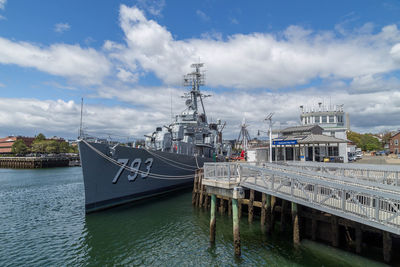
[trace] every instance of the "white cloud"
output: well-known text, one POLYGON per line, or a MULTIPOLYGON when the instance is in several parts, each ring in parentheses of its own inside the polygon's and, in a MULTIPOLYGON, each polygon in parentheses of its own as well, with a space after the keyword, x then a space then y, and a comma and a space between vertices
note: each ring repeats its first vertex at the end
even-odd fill
POLYGON ((24 67, 32 67, 44 72, 51 74, 65 77, 82 84, 100 84, 105 76, 109 74, 111 67, 110 63, 104 55, 91 48, 86 49, 82 48, 78 45, 56 44, 46 47, 36 46, 27 42, 14 42, 0 37, 0 63, 5 64, 15 64, 24 67))
POLYGON ((136 83, 138 80, 138 76, 140 76, 136 73, 134 74, 122 68, 117 68, 118 71, 117 76, 121 81, 129 83, 136 83))
POLYGON ((200 10, 196 10, 196 15, 202 20, 206 22, 211 20, 210 19, 210 18, 207 14, 200 10))
POLYGON ((59 24, 55 24, 54 29, 55 32, 62 33, 66 31, 70 30, 71 27, 70 26, 68 23, 57 23, 59 24))
POLYGON ((163 9, 165 6, 165 0, 138 0, 138 5, 143 9, 150 13, 151 15, 156 16, 161 16, 161 13, 163 9))
MULTIPOLYGON (((269 112, 275 112, 274 119, 276 128, 299 123, 299 105, 314 106, 319 102, 338 104, 344 104, 345 111, 349 113, 352 129, 361 132, 370 132, 395 129, 399 128, 398 115, 400 111, 400 94, 398 90, 357 94, 350 93, 345 90, 337 92, 323 91, 311 88, 304 91, 286 92, 270 92, 252 93, 240 91, 228 93, 204 92, 213 94, 213 97, 205 99, 204 103, 209 120, 215 121, 219 118, 228 123, 224 133, 225 138, 237 138, 240 124, 244 116, 250 126, 249 130, 252 137, 256 136, 257 130, 262 130, 267 128, 264 118, 269 112)), ((84 125, 86 129, 94 133, 110 133, 125 136, 129 135, 140 138, 145 134, 154 131, 155 127, 165 125, 171 122, 170 110, 172 97, 173 114, 178 114, 184 110, 184 100, 179 97, 185 91, 181 89, 161 87, 139 87, 134 89, 122 88, 104 88, 100 93, 101 98, 115 98, 132 104, 129 108, 117 106, 111 107, 106 106, 85 104, 84 109, 84 125)), ((42 132, 48 135, 56 134, 67 137, 75 137, 79 126, 80 104, 73 101, 0 98, 0 135, 6 135, 16 133, 24 134, 42 132)))
POLYGON ((188 66, 200 57, 207 67, 207 81, 210 86, 221 86, 247 89, 256 88, 283 88, 306 84, 316 78, 352 79, 356 77, 387 73, 399 69, 400 62, 396 61, 398 48, 394 45, 400 41, 400 33, 395 24, 387 26, 375 34, 368 33, 367 29, 372 26, 365 26, 361 32, 350 33, 342 38, 336 38, 334 32, 316 32, 296 26, 290 26, 280 36, 266 33, 236 34, 228 37, 225 41, 212 39, 198 39, 176 40, 168 30, 153 20, 148 20, 138 8, 121 5, 120 12, 120 24, 125 34, 126 44, 113 44, 112 57, 118 59, 124 64, 139 66, 146 71, 153 71, 165 84, 180 84, 182 74, 189 72, 188 66))
POLYGON ((4 9, 6 4, 7 0, 0 0, 0 9, 4 9))

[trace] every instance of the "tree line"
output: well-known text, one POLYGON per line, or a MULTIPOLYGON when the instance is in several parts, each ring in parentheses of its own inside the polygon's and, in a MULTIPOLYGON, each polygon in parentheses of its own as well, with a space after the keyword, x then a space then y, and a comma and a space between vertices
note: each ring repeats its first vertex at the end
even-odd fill
POLYGON ((384 144, 388 143, 391 136, 391 134, 386 132, 383 136, 382 141, 378 140, 373 134, 369 133, 362 134, 355 132, 351 131, 347 131, 347 139, 351 141, 356 144, 357 147, 361 148, 361 150, 366 151, 378 151, 383 149, 384 144))
POLYGON ((12 153, 17 154, 26 154, 31 153, 46 154, 73 153, 78 153, 78 147, 69 145, 69 143, 65 141, 53 140, 47 140, 45 136, 40 132, 35 138, 30 147, 27 146, 22 139, 17 139, 12 146, 12 153))

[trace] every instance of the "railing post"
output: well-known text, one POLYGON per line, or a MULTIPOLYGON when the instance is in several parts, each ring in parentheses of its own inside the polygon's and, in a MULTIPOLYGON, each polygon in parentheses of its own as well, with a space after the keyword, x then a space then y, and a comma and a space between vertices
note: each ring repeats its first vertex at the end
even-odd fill
POLYGON ((228 178, 228 182, 230 182, 231 175, 230 164, 230 163, 227 164, 228 168, 228 174, 227 172, 228 178))
POLYGON ((345 211, 346 207, 346 191, 344 190, 342 190, 342 210, 345 211))
POLYGON ((376 204, 375 209, 375 217, 376 221, 379 221, 379 216, 380 204, 380 200, 377 196, 375 200, 375 206, 376 204))

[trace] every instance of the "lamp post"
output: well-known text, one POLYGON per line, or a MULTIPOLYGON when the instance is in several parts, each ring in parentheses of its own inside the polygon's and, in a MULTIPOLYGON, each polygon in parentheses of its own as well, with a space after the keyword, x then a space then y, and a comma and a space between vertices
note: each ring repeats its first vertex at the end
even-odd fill
POLYGON ((272 117, 274 113, 271 113, 264 119, 269 121, 269 162, 272 163, 272 117))

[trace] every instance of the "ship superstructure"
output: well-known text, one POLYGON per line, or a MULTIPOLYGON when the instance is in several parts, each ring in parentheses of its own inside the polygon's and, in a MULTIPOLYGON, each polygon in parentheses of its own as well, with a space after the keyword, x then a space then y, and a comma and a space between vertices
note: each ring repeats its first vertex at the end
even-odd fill
POLYGON ((204 74, 200 70, 204 63, 198 63, 190 65, 196 70, 184 76, 184 86, 191 86, 191 90, 182 97, 185 98, 186 109, 180 114, 176 116, 174 122, 167 126, 157 127, 156 131, 146 136, 146 148, 154 150, 189 155, 198 155, 206 157, 212 157, 218 152, 221 145, 221 140, 219 140, 219 133, 218 128, 222 125, 220 120, 215 123, 208 123, 207 115, 204 108, 203 99, 210 95, 204 95, 200 90, 200 86, 204 85, 204 74), (198 108, 201 103, 201 110, 198 108))

